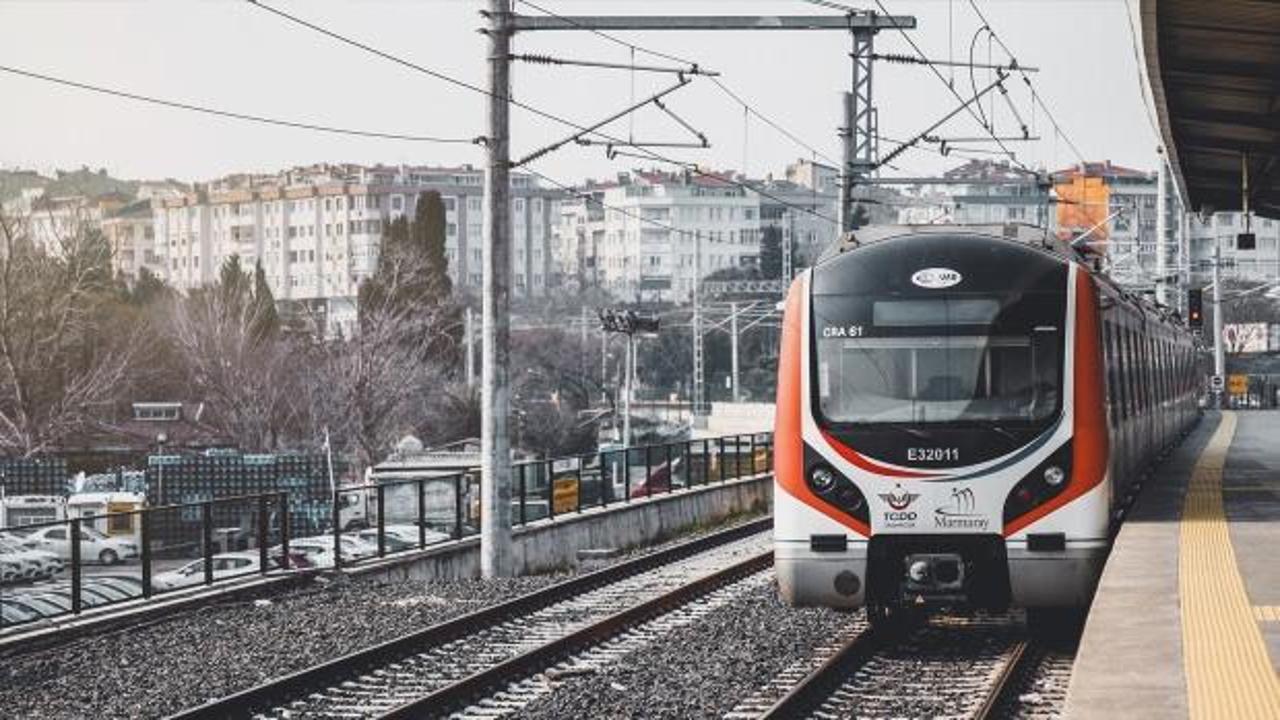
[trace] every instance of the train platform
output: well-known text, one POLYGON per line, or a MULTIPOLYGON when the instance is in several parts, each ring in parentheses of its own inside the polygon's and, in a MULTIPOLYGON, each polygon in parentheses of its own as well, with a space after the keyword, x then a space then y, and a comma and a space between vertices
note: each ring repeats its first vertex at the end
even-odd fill
POLYGON ((1162 463, 1145 487, 1115 543, 1092 606, 1077 654, 1064 715, 1069 718, 1280 718, 1280 411, 1208 412, 1187 439, 1162 463))

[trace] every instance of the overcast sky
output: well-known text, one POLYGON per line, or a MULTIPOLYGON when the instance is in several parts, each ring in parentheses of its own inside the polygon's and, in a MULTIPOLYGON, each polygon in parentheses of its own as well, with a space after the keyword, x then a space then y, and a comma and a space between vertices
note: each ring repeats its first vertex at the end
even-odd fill
MULTIPOLYGON (((0 64, 132 92, 290 120, 394 133, 471 137, 483 133, 484 98, 316 34, 237 0, 110 1, 0 0, 0 64)), ((343 137, 214 118, 97 95, 0 72, 0 167, 105 167, 116 177, 199 180, 239 171, 272 171, 289 165, 325 161, 446 164, 484 161, 479 147, 343 137)), ((1023 65, 1040 67, 1035 86, 1084 156, 1148 169, 1154 166, 1156 138, 1146 116, 1124 0, 981 0, 980 7, 1023 65)), ((848 38, 843 32, 659 32, 624 34, 635 44, 685 57, 723 73, 722 81, 758 109, 825 154, 837 157, 838 94, 849 81, 848 38)), ((269 0, 314 22, 465 81, 484 86, 486 40, 478 33, 480 0, 269 0)), ((705 165, 774 175, 808 151, 753 118, 744 125, 742 108, 704 78, 670 96, 668 105, 709 137, 712 149, 661 151, 705 165)), ((513 96, 526 103, 585 124, 599 119, 671 81, 668 75, 516 65, 513 96)), ((874 91, 882 135, 905 138, 918 133, 958 104, 928 68, 880 63, 876 66, 874 91)), ((829 11, 795 0, 672 0, 624 1, 534 0, 559 14, 825 14, 829 11)), ((890 11, 919 18, 911 37, 932 57, 965 59, 979 22, 965 0, 884 1, 890 11)), ((587 32, 520 35, 514 51, 629 63, 631 51, 587 32)), ((605 158, 602 149, 570 146, 536 163, 537 170, 567 182, 610 175, 645 162, 605 158)), ((1078 159, 1054 134, 1042 111, 1030 111, 1029 94, 1020 81, 1009 84, 1016 104, 1045 140, 1013 146, 1028 166, 1062 167, 1078 159)), ((609 127, 612 134, 664 140, 681 139, 684 131, 652 107, 609 127)), ((566 128, 514 109, 513 152, 517 156, 567 134, 566 128)), ((956 159, 909 151, 895 164, 904 174, 930 174, 954 165, 956 159)), ((910 53, 911 49, 896 31, 878 36, 877 52, 910 53)), ((980 132, 976 123, 962 115, 941 131, 956 137, 980 132)), ((1011 114, 997 105, 1000 134, 1017 132, 1011 114)), ((956 70, 956 88, 969 89, 968 72, 956 70)), ((985 38, 977 44, 979 61, 988 58, 985 38)), ((636 63, 668 63, 638 53, 636 63)))

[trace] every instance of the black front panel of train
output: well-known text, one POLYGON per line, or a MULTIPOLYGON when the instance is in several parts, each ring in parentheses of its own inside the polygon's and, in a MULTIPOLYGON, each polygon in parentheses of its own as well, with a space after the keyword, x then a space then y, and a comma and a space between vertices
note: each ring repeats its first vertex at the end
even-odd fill
POLYGON ((998 610, 1007 609, 1011 596, 1006 544, 1000 535, 878 535, 871 538, 868 545, 867 586, 867 602, 871 604, 912 606, 922 601, 928 605, 998 610), (955 557, 960 566, 954 588, 930 587, 928 582, 918 587, 910 578, 910 566, 914 557, 955 557))
POLYGON ((971 465, 1013 452, 1047 430, 1062 413, 1068 265, 1057 257, 1008 241, 987 237, 928 235, 893 239, 848 252, 815 267, 812 289, 812 403, 818 423, 842 442, 875 459, 911 467, 944 468, 971 465))

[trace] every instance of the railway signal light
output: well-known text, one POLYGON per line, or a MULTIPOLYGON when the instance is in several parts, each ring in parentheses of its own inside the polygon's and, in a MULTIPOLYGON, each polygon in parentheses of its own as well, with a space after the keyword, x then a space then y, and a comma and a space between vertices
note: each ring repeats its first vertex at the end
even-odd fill
POLYGON ((631 310, 620 311, 609 309, 600 309, 598 313, 601 323, 601 328, 606 331, 622 333, 630 335, 636 333, 658 333, 660 323, 659 318, 651 316, 642 316, 631 310))
POLYGON ((1187 313, 1188 326, 1192 328, 1199 328, 1203 326, 1202 301, 1202 289, 1198 288, 1188 289, 1188 315, 1187 313))

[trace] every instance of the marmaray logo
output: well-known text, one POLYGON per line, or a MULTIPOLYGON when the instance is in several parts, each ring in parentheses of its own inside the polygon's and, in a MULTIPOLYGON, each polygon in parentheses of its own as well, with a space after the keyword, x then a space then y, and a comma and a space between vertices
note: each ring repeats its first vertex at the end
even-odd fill
POLYGON ((935 508, 935 527, 947 529, 961 529, 984 530, 988 527, 989 521, 986 517, 976 511, 976 497, 971 487, 951 489, 951 504, 935 508))

